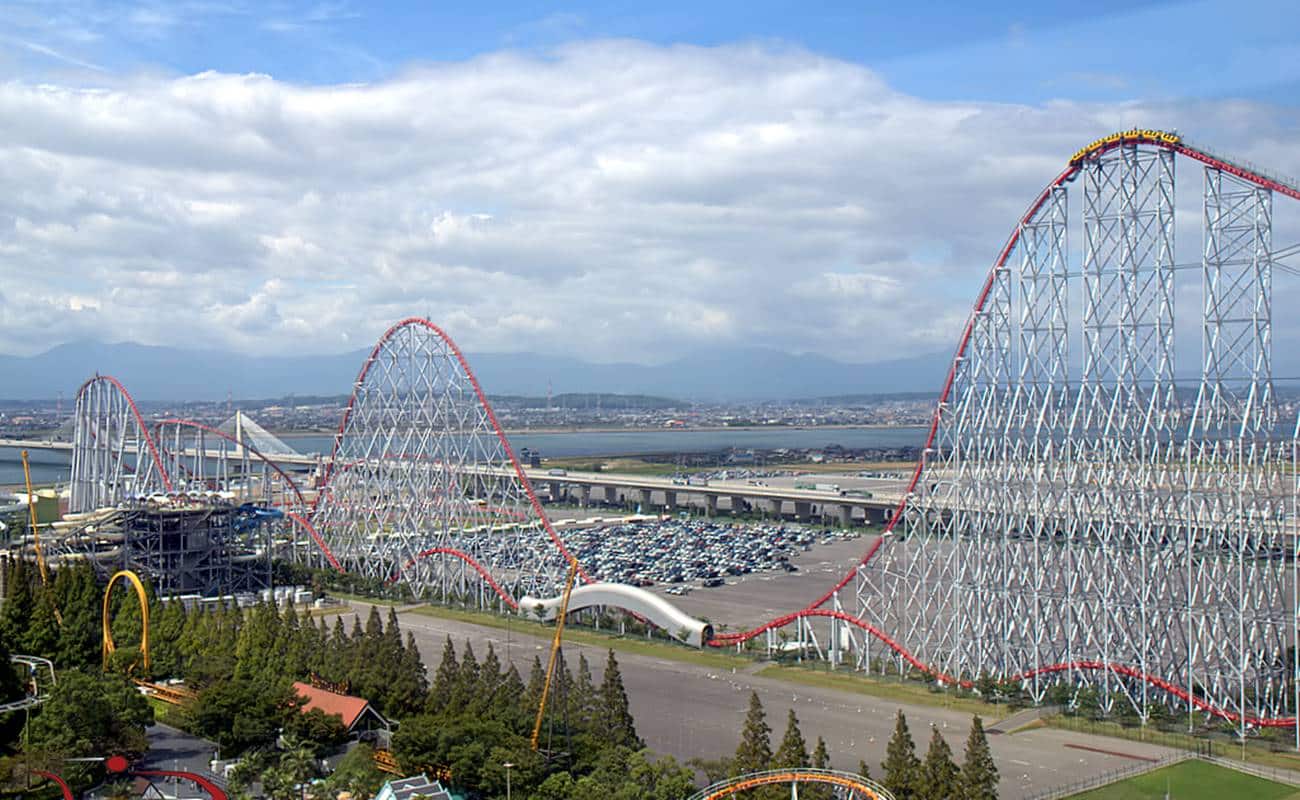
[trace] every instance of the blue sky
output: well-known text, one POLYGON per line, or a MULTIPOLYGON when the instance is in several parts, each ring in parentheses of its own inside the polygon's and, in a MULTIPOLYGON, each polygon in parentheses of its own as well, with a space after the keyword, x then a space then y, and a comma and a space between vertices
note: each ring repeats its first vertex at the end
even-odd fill
POLYGON ((660 44, 717 45, 751 40, 792 45, 871 67, 898 90, 933 99, 974 99, 1036 104, 1050 99, 1103 100, 1236 96, 1291 102, 1300 90, 1300 44, 1296 34, 1297 8, 1292 0, 1056 3, 1050 2, 789 2, 769 0, 633 3, 225 2, 168 3, 0 3, 0 30, 13 48, 10 70, 29 75, 64 72, 80 63, 118 73, 154 69, 190 74, 207 70, 266 73, 282 80, 318 84, 380 80, 416 62, 461 60, 502 49, 545 50, 567 42, 600 38, 627 38, 660 44))
MULTIPOLYGON (((762 346, 865 362, 951 350, 986 269, 1027 203, 1077 148, 1100 135, 1133 126, 1179 129, 1196 141, 1287 175, 1300 172, 1300 46, 1295 1, 1033 4, 742 2, 567 5, 532 3, 263 3, 234 0, 113 3, 0 1, 0 352, 30 354, 75 338, 171 345, 183 330, 188 341, 243 352, 338 352, 366 346, 393 320, 420 312, 443 324, 469 351, 542 351, 602 361, 664 361, 706 348, 762 346)), ((1277 242, 1300 240, 1295 204, 1278 203, 1277 242)), ((1192 204, 1184 220, 1198 220, 1196 171, 1183 169, 1180 187, 1192 204)), ((1187 224, 1178 252, 1196 253, 1200 233, 1187 224)))

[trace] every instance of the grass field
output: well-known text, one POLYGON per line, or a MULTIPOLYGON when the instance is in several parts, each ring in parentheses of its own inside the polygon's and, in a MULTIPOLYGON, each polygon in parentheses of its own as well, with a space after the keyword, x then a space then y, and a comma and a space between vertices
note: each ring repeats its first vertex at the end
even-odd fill
POLYGON ((1202 761, 1190 760, 1137 776, 1121 782, 1073 796, 1070 800, 1165 800, 1220 800, 1224 798, 1249 798, 1253 800, 1294 800, 1300 797, 1300 790, 1202 761))
POLYGON ((940 707, 980 715, 986 726, 1007 716, 1009 712, 1006 706, 986 703, 974 698, 960 697, 948 692, 934 692, 927 685, 914 681, 893 681, 872 679, 855 672, 833 672, 817 666, 770 665, 756 672, 760 676, 808 686, 851 692, 909 704, 940 707))

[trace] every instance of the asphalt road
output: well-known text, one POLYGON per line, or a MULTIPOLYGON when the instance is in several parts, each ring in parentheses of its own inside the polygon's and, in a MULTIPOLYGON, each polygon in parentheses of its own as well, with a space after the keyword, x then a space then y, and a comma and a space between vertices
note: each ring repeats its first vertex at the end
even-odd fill
MULTIPOLYGON (((928 744, 931 724, 938 727, 960 760, 971 720, 966 714, 929 706, 913 706, 842 691, 807 688, 748 673, 754 670, 720 673, 708 668, 657 657, 618 653, 618 658, 640 735, 653 750, 684 760, 696 756, 715 758, 734 752, 751 690, 757 691, 767 712, 776 747, 783 732, 787 710, 793 707, 811 747, 818 735, 825 737, 835 768, 856 769, 859 759, 865 759, 877 777, 897 708, 904 710, 921 755, 928 744)), ((1134 758, 1157 758, 1172 751, 1156 746, 1044 728, 1010 735, 991 735, 990 742, 1001 773, 1001 796, 1010 800, 1139 763, 1134 758)), ((412 631, 432 673, 448 634, 458 643, 470 640, 480 658, 490 641, 504 662, 508 655, 525 677, 534 655, 546 660, 550 639, 525 633, 532 625, 510 632, 406 611, 399 615, 403 628, 412 631)), ((571 642, 564 650, 573 669, 579 652, 585 653, 598 683, 605 659, 605 650, 571 642)), ((359 604, 356 610, 364 617, 369 610, 359 604)))

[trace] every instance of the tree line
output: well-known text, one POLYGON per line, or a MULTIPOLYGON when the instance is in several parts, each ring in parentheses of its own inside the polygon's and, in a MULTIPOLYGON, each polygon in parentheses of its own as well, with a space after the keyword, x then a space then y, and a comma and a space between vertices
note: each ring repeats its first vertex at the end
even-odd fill
POLYGON ((393 738, 393 751, 402 765, 412 772, 427 767, 450 769, 453 784, 486 798, 506 796, 506 763, 510 764, 511 793, 540 800, 582 799, 587 800, 627 799, 678 800, 694 792, 694 774, 670 757, 655 758, 644 746, 637 732, 614 650, 608 650, 599 683, 584 653, 577 654, 576 675, 567 658, 557 660, 538 752, 531 749, 530 737, 545 681, 545 669, 535 655, 526 682, 513 664, 504 665, 490 642, 480 659, 467 640, 459 652, 448 637, 422 713, 405 721, 393 738))
MULTIPOLYGON (((899 800, 997 800, 998 774, 980 718, 974 715, 966 745, 964 762, 959 766, 954 762, 952 750, 937 729, 932 725, 930 745, 924 759, 919 759, 904 715, 900 709, 896 717, 895 729, 888 744, 879 782, 899 800)), ((810 754, 794 709, 788 712, 784 734, 776 750, 772 750, 772 730, 757 692, 751 692, 748 708, 734 756, 716 761, 692 760, 691 765, 703 772, 712 781, 770 770, 805 768, 829 769, 829 756, 825 742, 820 736, 810 754)), ((810 785, 800 787, 799 796, 807 800, 829 800, 834 796, 831 786, 810 785)), ((749 800, 777 800, 788 795, 788 787, 770 787, 750 791, 749 800)), ((857 771, 863 778, 872 779, 868 765, 860 760, 857 771)))

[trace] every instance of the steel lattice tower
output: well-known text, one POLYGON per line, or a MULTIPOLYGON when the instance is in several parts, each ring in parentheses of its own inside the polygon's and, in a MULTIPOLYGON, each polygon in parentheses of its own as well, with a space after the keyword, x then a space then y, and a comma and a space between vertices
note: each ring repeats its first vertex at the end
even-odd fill
POLYGON ((376 579, 408 582, 417 592, 441 598, 474 596, 487 603, 492 597, 477 568, 487 571, 510 595, 553 596, 562 585, 568 563, 561 544, 532 493, 484 395, 458 348, 440 329, 423 319, 409 319, 390 327, 365 363, 339 431, 312 524, 343 568, 376 579))
POLYGON ((163 468, 159 454, 131 397, 115 378, 97 375, 84 383, 77 393, 73 432, 73 450, 69 510, 75 514, 117 504, 127 498, 171 489, 169 477, 163 468))
POLYGON ((951 374, 921 470, 896 525, 856 574, 857 619, 893 636, 898 647, 880 647, 864 637, 859 664, 867 668, 907 670, 918 661, 941 678, 964 683, 986 677, 1018 681, 1041 703, 1051 684, 1067 684, 1075 700, 1092 691, 1104 713, 1126 703, 1144 720, 1160 702, 1233 720, 1243 735, 1253 725, 1295 725, 1296 419, 1279 419, 1270 367, 1272 189, 1204 154, 1203 248, 1199 265, 1178 265, 1174 246, 1176 148, 1136 137, 1084 153, 1030 210, 990 275, 951 374), (1175 358, 1175 276, 1180 271, 1201 276, 1201 322, 1201 357, 1175 358), (1070 181, 1082 189, 1080 253, 1070 250, 1070 181), (1184 381, 1192 364, 1201 377, 1184 381))

